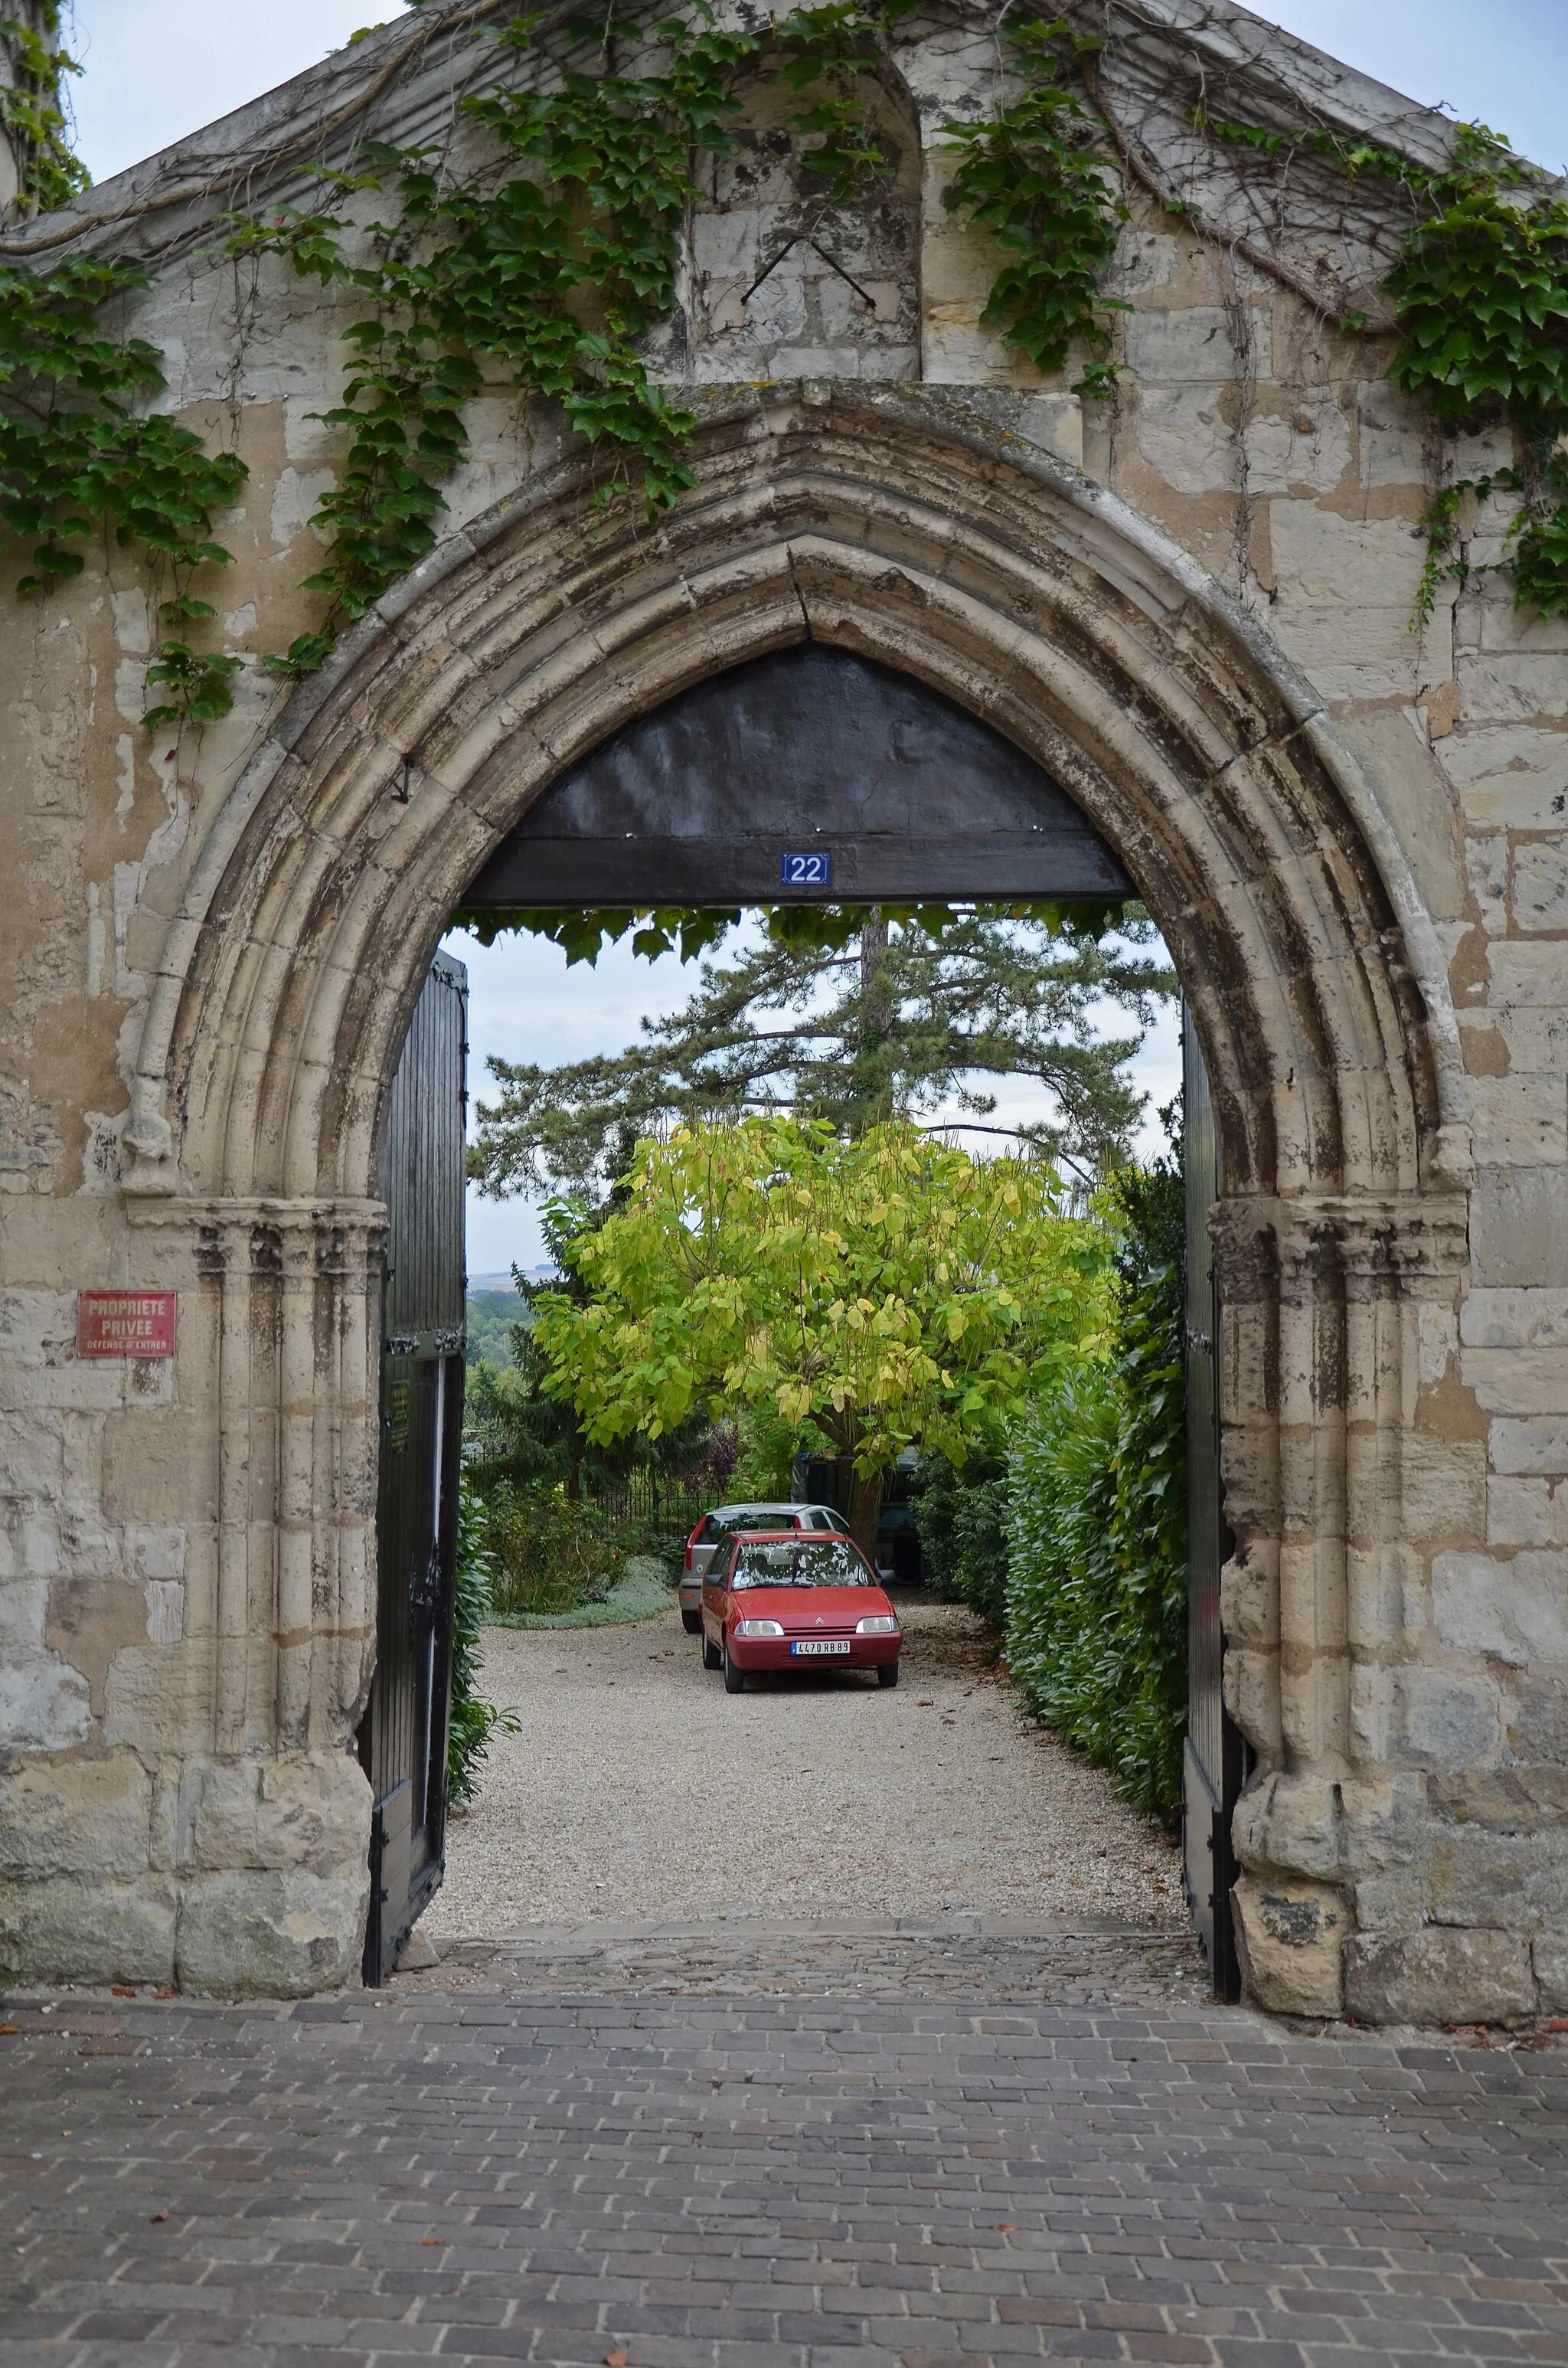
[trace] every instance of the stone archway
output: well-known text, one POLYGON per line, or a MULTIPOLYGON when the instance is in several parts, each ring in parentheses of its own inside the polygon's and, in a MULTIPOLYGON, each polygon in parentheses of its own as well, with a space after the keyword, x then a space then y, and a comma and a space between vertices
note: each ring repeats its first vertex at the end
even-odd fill
POLYGON ((418 985, 451 906, 495 844, 561 769, 631 718, 708 673, 812 635, 911 672, 986 717, 1049 768, 1119 850, 1175 951, 1204 1034, 1223 1141, 1219 1246, 1226 1314, 1225 1474, 1236 1552, 1225 1583, 1233 1707, 1261 1762, 1238 1823, 1243 1861, 1296 1909, 1294 1972, 1273 2001, 1328 2011, 1338 2003, 1343 1886, 1389 1849, 1391 1779, 1367 1704, 1399 1645, 1399 1596, 1423 1302, 1452 1306, 1465 1247, 1455 1025, 1434 932, 1377 801, 1306 683, 1177 548, 1085 480, 954 405, 809 386, 715 401, 699 438, 699 486, 655 532, 628 517, 593 523, 568 469, 454 538, 346 644, 330 674, 301 691, 235 789, 175 921, 142 1040, 126 1183, 132 1220, 189 1279, 215 1412, 206 1437, 210 1513, 194 1554, 216 1661, 208 1752, 217 1765, 272 1750, 296 1803, 342 1796, 307 1875, 325 1965, 352 1956, 357 1808, 337 1775, 369 1672, 369 1322, 379 1210, 369 1195, 381 1103, 418 985))

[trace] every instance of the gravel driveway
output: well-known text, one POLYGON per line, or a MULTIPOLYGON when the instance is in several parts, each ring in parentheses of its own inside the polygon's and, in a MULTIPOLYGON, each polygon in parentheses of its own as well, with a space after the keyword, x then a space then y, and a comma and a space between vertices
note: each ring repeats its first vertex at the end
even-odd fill
POLYGON ((1177 1854, 1154 1827, 1117 1800, 1108 1780, 1023 1721, 1012 1687, 991 1668, 981 1625, 960 1606, 901 1606, 906 1634, 901 1687, 882 1692, 868 1678, 825 1670, 752 1683, 743 1697, 728 1697, 672 1611, 644 1623, 571 1632, 486 1631, 483 1691, 521 1713, 523 1733, 496 1740, 475 1807, 449 1826, 447 1879, 425 1922, 444 1941, 597 1918, 665 1924, 719 1918, 922 1918, 962 1909, 1001 1917, 1110 1918, 1144 1927, 1183 1925, 1177 1854))

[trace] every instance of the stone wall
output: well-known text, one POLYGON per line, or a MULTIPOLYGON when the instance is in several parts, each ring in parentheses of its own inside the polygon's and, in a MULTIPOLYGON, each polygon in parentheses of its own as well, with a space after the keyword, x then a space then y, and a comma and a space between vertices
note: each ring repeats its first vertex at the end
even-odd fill
MULTIPOLYGON (((62 596, 20 604, 6 559, 0 779, 14 883, 0 938, 0 1971, 292 1991, 352 1976, 364 1904, 368 1793, 350 1754, 370 1657, 372 1146, 381 1095, 443 913, 499 835, 572 754, 696 674, 811 631, 924 672, 1031 745, 1120 847, 1173 944, 1204 1027, 1224 1134, 1222 1266, 1233 1702, 1260 1761, 1238 1821, 1241 1926, 1254 1994, 1276 2009, 1448 2021, 1568 2008, 1568 628, 1516 612, 1505 577, 1480 573, 1410 632, 1433 467, 1471 474, 1510 455, 1498 435, 1437 454, 1429 423, 1386 382, 1389 338, 1332 327, 1307 280, 1338 195, 1308 176, 1290 220, 1260 226, 1167 97, 1191 65, 1270 77, 1424 151, 1443 126, 1234 10, 1165 1, 1107 62, 1131 213, 1113 275, 1121 389, 1100 405, 1039 379, 980 324, 995 253, 945 210, 941 126, 991 103, 994 40, 915 23, 883 94, 901 169, 876 218, 805 219, 768 97, 695 224, 685 304, 655 347, 699 411, 699 488, 662 529, 585 527, 585 455, 498 378, 473 404, 440 551, 347 641, 326 676, 290 697, 259 665, 314 622, 312 508, 341 461, 344 302, 270 261, 240 270, 212 256, 210 222, 245 173, 254 201, 300 189, 301 123, 402 138, 444 127, 472 9, 428 9, 7 244, 141 245, 153 282, 124 317, 169 356, 170 405, 249 464, 212 641, 247 661, 232 717, 183 736, 141 727, 157 585, 107 538, 62 596), (182 1337, 174 1361, 89 1364, 73 1351, 78 1288, 177 1287, 182 1337), (1201 172, 1204 228, 1162 208, 1155 186, 1201 172)), ((1334 234, 1335 271, 1374 295, 1390 233, 1373 198, 1334 234)), ((1471 562, 1502 556, 1501 499, 1472 520, 1471 562)))

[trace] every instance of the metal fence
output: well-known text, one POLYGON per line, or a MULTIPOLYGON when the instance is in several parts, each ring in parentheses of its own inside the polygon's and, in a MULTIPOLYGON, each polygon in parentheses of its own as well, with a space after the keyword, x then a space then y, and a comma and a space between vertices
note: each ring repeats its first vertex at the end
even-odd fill
POLYGON ((608 1519, 618 1523, 642 1523, 666 1536, 683 1541, 716 1499, 710 1480, 658 1474, 645 1467, 631 1473, 621 1486, 596 1496, 594 1501, 608 1519))

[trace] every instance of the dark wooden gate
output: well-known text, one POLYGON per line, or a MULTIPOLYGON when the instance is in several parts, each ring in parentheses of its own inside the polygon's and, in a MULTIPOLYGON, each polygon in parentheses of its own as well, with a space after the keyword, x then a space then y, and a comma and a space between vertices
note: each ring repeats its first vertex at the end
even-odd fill
POLYGON ((1231 1546, 1223 1518, 1220 1461, 1219 1300, 1207 1217, 1217 1196, 1217 1138, 1209 1080, 1191 1012, 1183 1005, 1184 1157, 1186 1211, 1186 1377, 1187 1420, 1189 1543, 1188 1721, 1184 1754, 1184 1880, 1195 1926, 1207 1956, 1217 1997, 1233 2000, 1240 1989, 1229 1896, 1237 1873, 1231 1842, 1231 1818, 1244 1782, 1244 1744, 1223 1704, 1220 1576, 1231 1546))
POLYGON ((460 962, 437 954, 415 1010, 389 1095, 380 1189, 389 1210, 381 1373, 377 1666, 359 1739, 360 1757, 374 1789, 370 1904, 363 1966, 367 1984, 382 1983, 443 1876, 455 1516, 464 1364, 464 1174, 467 973, 460 962))

